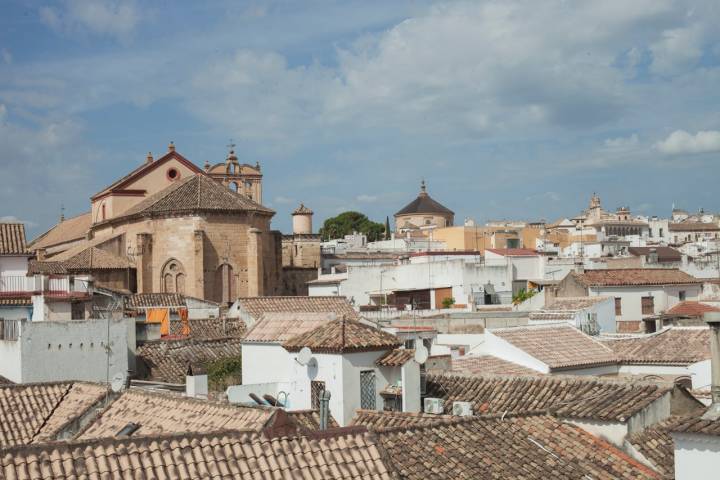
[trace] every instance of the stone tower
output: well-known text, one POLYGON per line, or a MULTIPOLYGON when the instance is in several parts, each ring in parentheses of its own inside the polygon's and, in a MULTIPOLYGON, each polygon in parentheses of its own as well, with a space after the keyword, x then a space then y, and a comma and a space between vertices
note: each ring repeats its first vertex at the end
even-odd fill
POLYGON ((292 213, 293 225, 293 234, 297 235, 300 234, 305 234, 307 235, 312 234, 312 221, 313 211, 306 207, 302 204, 292 213))

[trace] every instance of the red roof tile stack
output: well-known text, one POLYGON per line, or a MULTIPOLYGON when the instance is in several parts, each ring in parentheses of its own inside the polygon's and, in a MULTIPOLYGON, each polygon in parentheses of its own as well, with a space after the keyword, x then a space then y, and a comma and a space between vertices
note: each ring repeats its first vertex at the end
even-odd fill
POLYGON ((671 327, 656 333, 634 337, 617 339, 608 339, 604 343, 615 352, 622 363, 635 363, 673 365, 687 365, 705 360, 710 358, 710 330, 705 327, 671 327))
POLYGON ((27 253, 25 233, 25 226, 21 223, 4 223, 0 222, 0 255, 23 255, 27 253))
POLYGON ((260 297, 240 297, 238 301, 241 309, 254 319, 258 320, 262 314, 272 312, 278 312, 282 313, 293 312, 302 312, 333 313, 339 318, 345 315, 347 319, 358 319, 357 314, 350 303, 345 297, 331 296, 262 296, 260 297))
POLYGON ((581 274, 573 272, 570 273, 582 284, 589 287, 616 286, 630 286, 688 284, 696 284, 704 282, 678 269, 658 269, 654 268, 646 269, 630 269, 610 269, 588 270, 581 274))
POLYGON ((402 343, 396 336, 379 329, 354 320, 339 319, 319 326, 312 330, 292 338, 284 343, 283 347, 289 351, 298 351, 304 347, 310 348, 313 352, 322 353, 340 353, 385 350, 389 350, 399 347, 402 343))

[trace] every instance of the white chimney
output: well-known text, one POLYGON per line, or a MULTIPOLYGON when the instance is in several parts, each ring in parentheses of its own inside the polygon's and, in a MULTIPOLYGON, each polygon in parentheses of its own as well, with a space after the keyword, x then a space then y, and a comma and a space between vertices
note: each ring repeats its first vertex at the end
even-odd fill
POLYGON ((190 364, 186 374, 186 395, 187 397, 208 399, 208 378, 207 374, 196 367, 195 372, 190 364))

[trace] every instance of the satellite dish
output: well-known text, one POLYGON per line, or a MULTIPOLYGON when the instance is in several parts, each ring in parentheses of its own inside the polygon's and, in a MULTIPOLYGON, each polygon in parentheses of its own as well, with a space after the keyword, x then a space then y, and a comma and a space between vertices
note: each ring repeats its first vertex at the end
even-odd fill
POLYGON ((427 360, 429 355, 428 351, 424 345, 420 345, 415 351, 414 357, 415 361, 419 364, 424 364, 427 360))
POLYGON ((117 393, 123 390, 125 386, 126 380, 126 375, 121 372, 117 372, 113 377, 111 381, 111 387, 112 391, 117 393))
POLYGON ((309 347, 303 347, 298 353, 297 358, 297 362, 301 365, 307 365, 310 361, 312 357, 312 353, 309 347))

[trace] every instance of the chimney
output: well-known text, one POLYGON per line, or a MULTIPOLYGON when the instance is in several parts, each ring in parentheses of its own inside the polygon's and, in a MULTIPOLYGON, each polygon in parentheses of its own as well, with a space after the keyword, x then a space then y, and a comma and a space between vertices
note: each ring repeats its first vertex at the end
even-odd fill
POLYGON ((320 420, 320 430, 324 430, 328 427, 330 411, 329 407, 329 403, 331 395, 329 391, 324 390, 320 392, 319 398, 320 408, 319 414, 320 420))
POLYGON ((193 371, 192 365, 188 365, 188 369, 186 375, 186 395, 187 397, 208 399, 208 377, 206 373, 196 366, 195 371, 193 371))
POLYGON ((146 159, 146 163, 149 164, 153 162, 153 157, 151 152, 148 152, 146 159))
POLYGON ((173 141, 171 141, 168 147, 168 151, 170 152, 174 152, 175 150, 175 146, 173 141))
POLYGON ((712 403, 710 407, 703 417, 704 419, 717 420, 720 416, 720 312, 706 312, 703 317, 704 321, 708 324, 710 331, 711 363, 711 387, 712 403))
POLYGON ((584 274, 585 272, 584 263, 582 262, 576 262, 574 268, 575 273, 580 274, 584 274))

